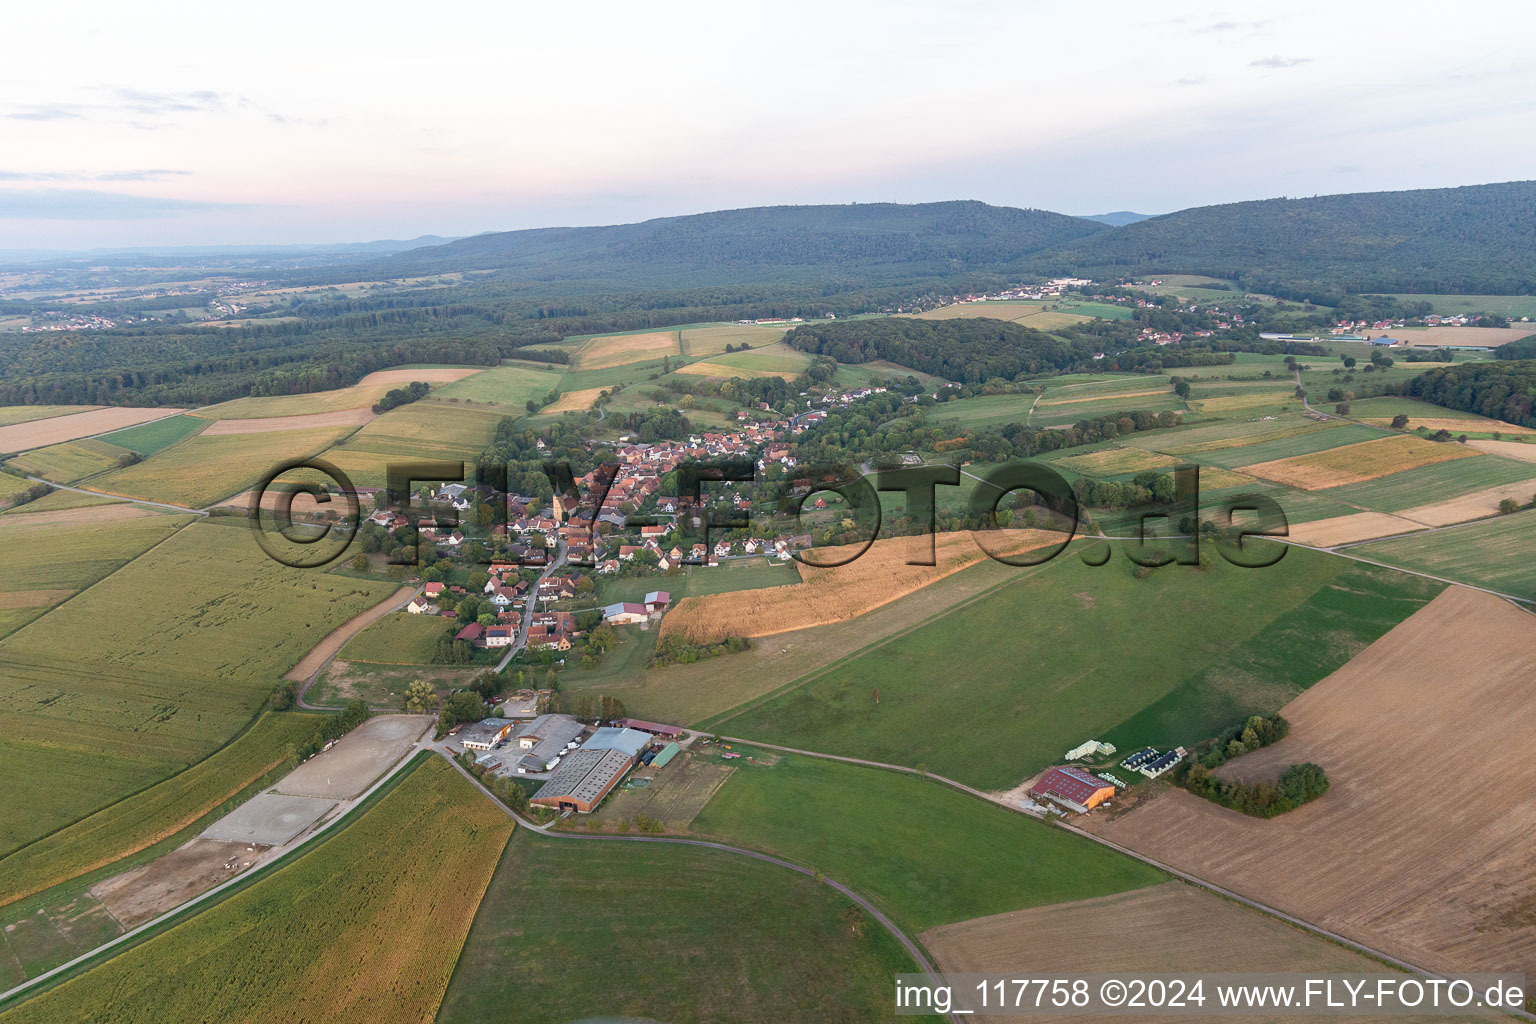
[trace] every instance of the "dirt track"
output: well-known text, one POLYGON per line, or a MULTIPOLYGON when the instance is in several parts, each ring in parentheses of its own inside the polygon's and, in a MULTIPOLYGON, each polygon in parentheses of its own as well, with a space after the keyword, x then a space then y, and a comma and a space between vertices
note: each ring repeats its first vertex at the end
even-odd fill
POLYGON ((161 408, 112 407, 12 425, 0 428, 0 452, 18 452, 112 431, 149 421, 167 417, 183 411, 179 409, 161 408))
POLYGON ((1454 586, 1283 710, 1293 727, 1286 741, 1242 758, 1233 769, 1250 779, 1271 776, 1290 763, 1313 761, 1326 768, 1333 786, 1324 798, 1271 821, 1249 818, 1175 789, 1145 802, 1118 819, 1089 821, 1086 828, 1148 856, 1433 970, 1536 971, 1536 873, 1530 854, 1535 833, 1536 739, 1528 726, 1536 705, 1536 618, 1493 596, 1454 586))
POLYGON ((240 873, 268 847, 261 846, 251 848, 244 844, 198 838, 147 864, 98 883, 91 888, 90 893, 101 901, 124 928, 132 928, 172 909, 240 873))
POLYGON ((201 432, 201 436, 212 436, 261 433, 339 426, 364 425, 374 417, 371 407, 366 406, 356 409, 292 416, 221 420, 216 421, 201 432))
POLYGON ((381 603, 351 619, 322 640, 292 669, 283 677, 289 680, 302 683, 307 682, 331 659, 339 652, 346 642, 369 625, 389 612, 406 604, 415 592, 415 588, 403 587, 381 603))

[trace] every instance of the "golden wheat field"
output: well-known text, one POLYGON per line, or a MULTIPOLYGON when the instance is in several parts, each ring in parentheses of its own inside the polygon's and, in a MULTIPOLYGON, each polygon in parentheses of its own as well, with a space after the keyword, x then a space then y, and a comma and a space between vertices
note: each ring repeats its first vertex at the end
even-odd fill
POLYGON ((541 413, 561 413, 569 411, 584 411, 591 408, 604 388, 591 388, 562 393, 557 401, 541 409, 541 413))
MULTIPOLYGON (((988 558, 968 533, 947 533, 935 537, 934 565, 907 565, 909 559, 923 555, 922 538, 892 538, 876 541, 866 553, 844 566, 823 569, 800 563, 801 584, 684 598, 663 619, 660 636, 680 635, 695 643, 716 642, 732 636, 765 636, 853 619, 988 558)), ((1057 544, 1066 539, 1063 533, 1041 530, 989 531, 989 544, 1011 555, 1057 544)), ((859 545, 815 549, 815 558, 831 562, 856 552, 859 545)))
POLYGON ((576 353, 576 368, 582 370, 604 369, 669 356, 681 356, 678 331, 662 331, 648 333, 599 336, 589 339, 576 353))
POLYGON ((1481 452, 1460 444, 1435 442, 1404 435, 1356 443, 1309 454, 1238 467, 1241 472, 1306 490, 1317 490, 1369 480, 1410 469, 1456 459, 1480 456, 1481 452))

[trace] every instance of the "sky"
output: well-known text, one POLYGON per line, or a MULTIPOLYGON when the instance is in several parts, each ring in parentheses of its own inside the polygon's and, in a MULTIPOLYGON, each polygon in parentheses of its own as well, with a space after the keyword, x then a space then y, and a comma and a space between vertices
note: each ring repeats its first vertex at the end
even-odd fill
POLYGON ((776 204, 968 199, 1082 215, 1128 209, 1148 214, 1245 199, 1459 185, 1536 178, 1536 63, 1529 58, 1536 6, 1463 0, 1453 8, 1408 0, 1285 4, 952 2, 705 2, 547 4, 497 3, 347 5, 277 1, 256 5, 60 2, 7 9, 7 58, 0 66, 0 250, 159 245, 321 243, 628 221, 715 209, 776 204))

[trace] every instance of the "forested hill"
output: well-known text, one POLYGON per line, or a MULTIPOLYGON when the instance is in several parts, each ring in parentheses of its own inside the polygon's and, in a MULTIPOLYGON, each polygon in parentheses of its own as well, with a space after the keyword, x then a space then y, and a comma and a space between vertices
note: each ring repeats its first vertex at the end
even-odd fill
POLYGON ((1105 229, 1100 224, 1055 213, 993 206, 971 200, 912 205, 880 204, 762 207, 666 218, 615 226, 537 229, 483 234, 387 257, 372 264, 369 272, 388 277, 471 270, 505 270, 527 281, 580 282, 611 287, 688 287, 803 280, 814 276, 829 280, 857 279, 872 284, 894 283, 1012 265, 1030 253, 1105 229))
POLYGON ((895 317, 797 326, 787 334, 784 341, 803 351, 827 355, 841 363, 861 363, 881 359, 952 380, 976 384, 995 378, 1010 380, 1022 374, 1039 374, 1069 368, 1084 358, 1084 352, 1049 334, 1005 322, 988 319, 923 320, 895 317))
POLYGON ((1343 291, 1500 294, 1536 293, 1536 182, 1528 181, 1445 189, 1351 194, 1298 199, 1274 199, 1194 208, 1103 231, 1052 249, 1037 258, 1042 272, 1074 272, 1102 278, 1141 273, 1195 273, 1239 279, 1251 290, 1325 301, 1343 291))

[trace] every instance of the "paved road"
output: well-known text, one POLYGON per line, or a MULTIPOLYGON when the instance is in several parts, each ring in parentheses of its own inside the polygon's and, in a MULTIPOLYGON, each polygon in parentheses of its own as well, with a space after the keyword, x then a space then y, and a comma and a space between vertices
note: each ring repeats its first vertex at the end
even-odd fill
MULTIPOLYGON (((819 877, 815 870, 768 854, 719 842, 678 837, 617 835, 551 831, 548 826, 540 826, 519 815, 500 801, 454 759, 443 744, 434 744, 433 748, 438 750, 457 770, 499 808, 520 825, 538 834, 560 839, 594 841, 657 843, 707 848, 750 858, 784 868, 812 878, 819 877)), ((911 938, 873 903, 841 882, 821 875, 820 880, 858 905, 899 941, 927 976, 936 983, 938 972, 921 946, 911 938)), ((959 1014, 950 1014, 950 1019, 957 1024, 963 1019, 959 1014)))
POLYGON ((77 493, 108 498, 118 501, 137 504, 206 517, 210 514, 206 511, 172 504, 132 498, 65 485, 29 474, 26 479, 36 482, 48 484, 57 489, 77 493))
MULTIPOLYGON (((501 673, 518 653, 525 648, 531 625, 531 620, 536 611, 537 603, 537 582, 530 588, 529 595, 525 600, 524 613, 518 635, 501 660, 496 666, 494 672, 501 673)), ((540 575, 539 581, 546 579, 564 564, 568 549, 566 542, 562 540, 558 544, 556 556, 540 575)))

